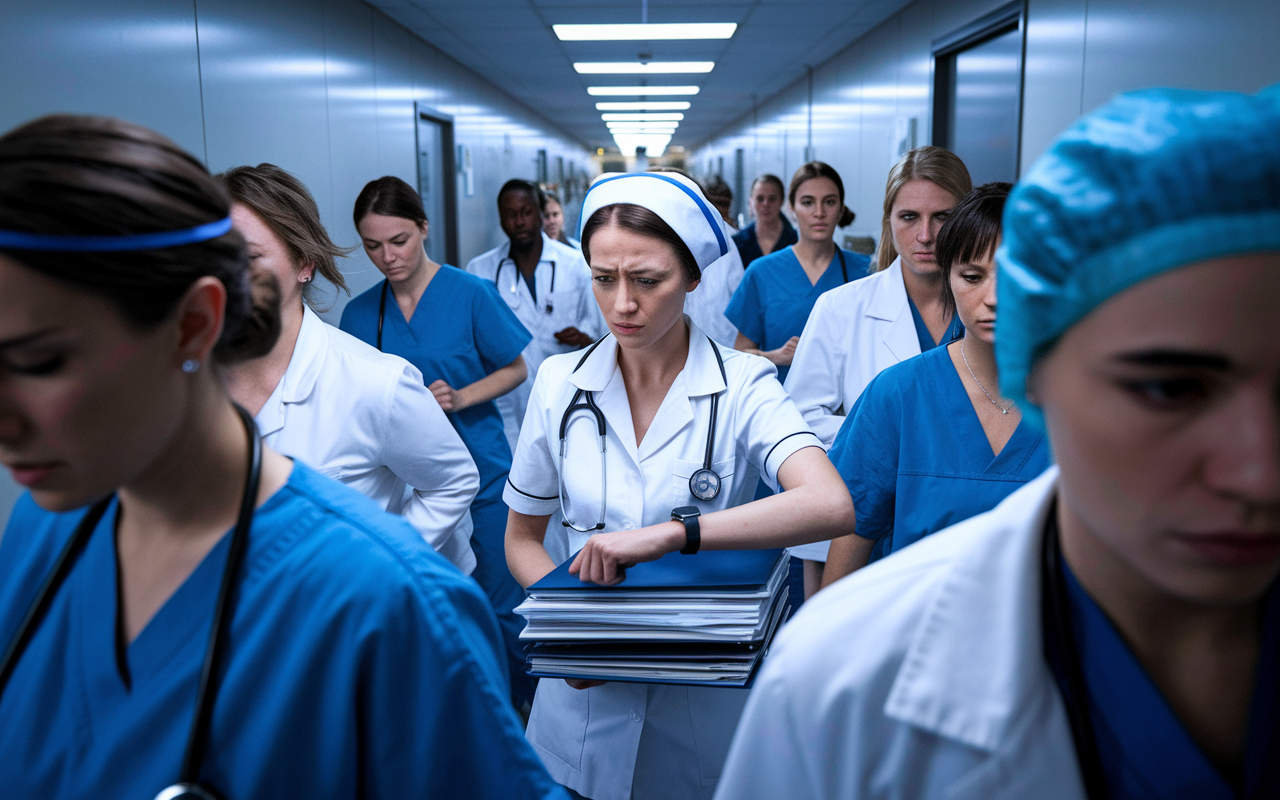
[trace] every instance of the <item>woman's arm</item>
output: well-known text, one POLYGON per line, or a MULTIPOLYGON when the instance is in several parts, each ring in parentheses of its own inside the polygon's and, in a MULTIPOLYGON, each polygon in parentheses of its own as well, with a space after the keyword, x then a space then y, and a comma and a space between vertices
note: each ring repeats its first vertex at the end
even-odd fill
POLYGON ((853 533, 832 540, 825 567, 823 571, 821 589, 826 587, 866 565, 868 561, 875 544, 875 540, 865 538, 853 533))
POLYGON ((455 412, 493 399, 509 392, 522 383, 527 378, 527 368, 522 354, 507 365, 498 369, 481 379, 460 389, 455 389, 443 380, 434 381, 429 387, 442 409, 448 412, 455 412))
POLYGON ((523 588, 527 588, 555 569, 555 565, 545 549, 544 540, 546 529, 551 515, 530 516, 510 509, 505 539, 505 550, 508 567, 512 575, 523 588))
MULTIPOLYGON (((787 458, 777 472, 783 493, 725 510, 714 512, 700 518, 701 549, 756 549, 791 546, 847 535, 854 529, 854 509, 847 487, 821 448, 815 446, 800 449, 787 458)), ((686 536, 682 523, 666 522, 637 530, 593 535, 575 559, 569 570, 584 580, 613 586, 623 580, 626 566, 655 559, 684 547, 686 536)))
POLYGON ((734 349, 739 351, 761 356, 769 360, 777 366, 790 366, 794 357, 795 350, 800 337, 792 337, 779 349, 768 351, 760 350, 757 343, 749 339, 739 332, 735 340, 734 349))

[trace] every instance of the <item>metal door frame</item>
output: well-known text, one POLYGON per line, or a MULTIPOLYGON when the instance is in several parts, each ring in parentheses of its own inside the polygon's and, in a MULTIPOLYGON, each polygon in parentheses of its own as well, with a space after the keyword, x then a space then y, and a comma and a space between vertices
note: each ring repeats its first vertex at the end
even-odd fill
MULTIPOLYGON (((418 138, 420 126, 419 122, 423 120, 440 125, 441 131, 441 151, 444 215, 443 225, 446 238, 445 257, 448 263, 458 265, 458 238, 457 189, 458 171, 455 154, 454 117, 419 102, 415 102, 415 168, 418 172, 417 178, 419 187, 421 183, 420 166, 421 143, 418 138), (450 180, 443 177, 452 175, 454 179, 450 180)), ((439 224, 433 221, 432 225, 439 224)))

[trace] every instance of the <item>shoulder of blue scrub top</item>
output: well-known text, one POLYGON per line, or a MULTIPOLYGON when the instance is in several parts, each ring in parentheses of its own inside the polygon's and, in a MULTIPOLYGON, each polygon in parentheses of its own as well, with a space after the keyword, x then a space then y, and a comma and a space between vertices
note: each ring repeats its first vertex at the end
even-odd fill
POLYGON ((736 233, 732 237, 735 242, 740 246, 747 244, 754 239, 755 222, 752 222, 736 233))
POLYGON ((380 301, 384 280, 380 279, 371 287, 352 298, 344 307, 338 327, 349 333, 352 324, 362 317, 376 317, 377 311, 380 301))

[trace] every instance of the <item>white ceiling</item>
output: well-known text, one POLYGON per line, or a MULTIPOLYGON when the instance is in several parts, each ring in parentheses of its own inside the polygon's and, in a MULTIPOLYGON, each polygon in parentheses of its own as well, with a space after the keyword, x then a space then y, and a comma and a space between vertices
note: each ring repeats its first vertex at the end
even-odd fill
POLYGON ((693 103, 670 144, 696 147, 752 108, 752 94, 763 100, 804 75, 806 66, 822 63, 907 4, 907 0, 649 0, 647 22, 736 22, 740 26, 730 40, 634 42, 561 42, 552 34, 552 23, 640 23, 642 0, 367 0, 419 36, 522 101, 591 147, 612 147, 613 141, 594 106, 596 101, 639 98, 592 98, 585 89, 591 85, 636 85, 644 75, 579 75, 572 68, 573 61, 635 61, 641 52, 651 54, 652 60, 712 60, 717 64, 709 75, 647 75, 649 84, 700 85, 701 93, 686 99, 693 103))

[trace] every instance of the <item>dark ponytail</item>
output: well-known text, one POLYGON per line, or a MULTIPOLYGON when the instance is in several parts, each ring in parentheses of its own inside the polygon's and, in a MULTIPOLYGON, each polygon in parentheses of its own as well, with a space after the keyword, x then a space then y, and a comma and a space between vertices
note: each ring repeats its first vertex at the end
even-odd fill
MULTIPOLYGON (((32 121, 0 137, 0 229, 52 235, 123 235, 184 230, 227 218, 231 206, 224 190, 199 162, 168 139, 147 128, 107 117, 51 115, 32 121)), ((214 360, 225 364, 269 353, 280 333, 279 290, 271 276, 251 282, 243 239, 233 230, 213 239, 174 247, 127 252, 51 252, 6 248, 0 251, 30 269, 110 301, 130 324, 145 331, 166 320, 191 285, 204 276, 217 278, 227 291, 223 331, 214 351, 214 360)))

